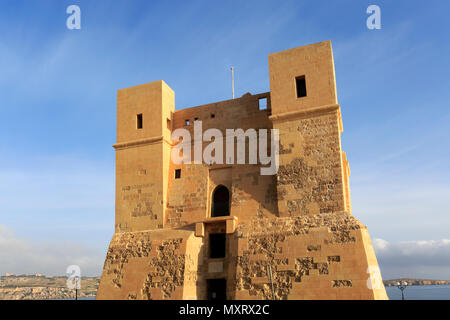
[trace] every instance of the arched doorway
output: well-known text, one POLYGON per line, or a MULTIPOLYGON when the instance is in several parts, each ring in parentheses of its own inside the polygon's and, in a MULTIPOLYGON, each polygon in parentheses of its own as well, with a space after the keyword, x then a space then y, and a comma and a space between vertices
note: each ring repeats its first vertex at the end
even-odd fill
POLYGON ((211 215, 211 217, 225 216, 229 216, 230 214, 229 205, 229 201, 230 197, 228 189, 225 186, 221 185, 214 190, 212 198, 211 215))

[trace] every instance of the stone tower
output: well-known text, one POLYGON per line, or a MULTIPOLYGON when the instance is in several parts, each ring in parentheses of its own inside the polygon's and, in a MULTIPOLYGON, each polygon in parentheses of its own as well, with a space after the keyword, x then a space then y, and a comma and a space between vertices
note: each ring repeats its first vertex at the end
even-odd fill
MULTIPOLYGON (((327 41, 269 55, 270 92, 253 95, 248 93, 240 98, 175 111, 174 92, 162 81, 119 90, 117 100, 116 187, 116 223, 115 232, 107 253, 97 299, 273 299, 387 299, 367 228, 352 216, 349 185, 349 166, 341 145, 342 120, 337 97, 331 43, 327 41), (275 175, 261 175, 262 164, 236 164, 236 159, 224 159, 215 163, 180 163, 172 161, 171 152, 179 142, 172 140, 172 134, 177 128, 186 130, 203 153, 210 144, 196 134, 195 127, 201 122, 203 131, 214 128, 225 136, 226 129, 241 129, 247 133, 252 129, 275 129, 279 134, 279 169, 275 175)), ((245 157, 249 160, 253 155, 246 146, 245 157)), ((225 149, 227 138, 221 141, 225 149)))

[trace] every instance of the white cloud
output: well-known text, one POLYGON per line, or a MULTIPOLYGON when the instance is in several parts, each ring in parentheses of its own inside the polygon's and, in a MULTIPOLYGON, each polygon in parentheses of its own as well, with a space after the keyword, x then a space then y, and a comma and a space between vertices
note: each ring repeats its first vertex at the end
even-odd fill
POLYGON ((97 276, 101 274, 105 253, 98 250, 91 249, 75 243, 56 243, 34 242, 24 238, 17 238, 12 231, 4 226, 0 224, 0 274, 10 273, 17 274, 30 274, 41 273, 47 275, 65 275, 66 269, 69 265, 79 265, 83 276, 97 276))
POLYGON ((391 242, 381 239, 374 239, 373 244, 382 273, 385 279, 404 277, 437 279, 444 280, 450 279, 450 239, 410 241, 395 242, 391 242))
POLYGON ((379 238, 375 239, 374 238, 373 244, 373 248, 374 246, 375 250, 381 250, 385 249, 388 245, 389 243, 386 241, 382 239, 377 239, 379 238))

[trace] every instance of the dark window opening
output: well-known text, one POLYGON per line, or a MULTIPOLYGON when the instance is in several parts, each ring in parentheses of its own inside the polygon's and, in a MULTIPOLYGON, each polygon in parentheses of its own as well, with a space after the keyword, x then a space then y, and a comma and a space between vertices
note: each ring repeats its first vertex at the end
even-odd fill
POLYGON ((210 258, 224 258, 226 253, 226 234, 222 233, 222 234, 209 234, 210 250, 210 258))
POLYGON ((137 129, 142 129, 143 127, 143 116, 142 114, 138 114, 137 117, 137 129))
POLYGON ((167 129, 171 130, 171 120, 167 118, 167 129))
POLYGON ((180 179, 181 177, 181 169, 176 169, 175 172, 175 179, 180 179))
POLYGON ((226 279, 208 279, 207 282, 207 299, 210 300, 217 300, 222 301, 226 300, 226 279))
POLYGON ((307 95, 306 90, 306 83, 305 76, 301 76, 296 78, 296 82, 297 96, 299 98, 304 97, 307 95))
POLYGON ((196 117, 195 116, 194 121, 198 121, 199 119, 200 118, 196 117))
POLYGON ((267 110, 267 98, 261 98, 258 100, 259 106, 259 110, 267 110))
POLYGON ((230 215, 229 208, 229 201, 230 197, 228 189, 224 186, 218 186, 213 193, 212 200, 211 217, 225 216, 229 216, 230 215))
POLYGON ((210 116, 211 118, 215 118, 215 114, 211 114, 210 116))

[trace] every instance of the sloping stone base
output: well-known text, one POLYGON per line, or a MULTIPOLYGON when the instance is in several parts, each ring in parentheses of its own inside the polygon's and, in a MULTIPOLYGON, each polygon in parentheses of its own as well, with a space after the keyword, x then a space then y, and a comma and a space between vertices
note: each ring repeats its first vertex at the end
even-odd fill
POLYGON ((262 217, 251 224, 240 226, 236 232, 237 250, 234 299, 272 299, 272 286, 267 273, 267 265, 271 264, 274 299, 387 299, 378 265, 368 232, 365 226, 347 212, 286 218, 269 219, 262 217))
POLYGON ((282 299, 387 299, 373 248, 366 227, 351 215, 344 212, 295 217, 271 218, 260 216, 251 222, 239 225, 234 233, 227 236, 227 256, 222 274, 208 274, 207 237, 196 237, 194 230, 176 229, 118 233, 114 235, 107 254, 97 299, 206 299, 206 280, 212 276, 216 278, 221 276, 227 279, 227 295, 229 299, 282 299), (272 284, 266 271, 269 264, 272 270, 272 284))

